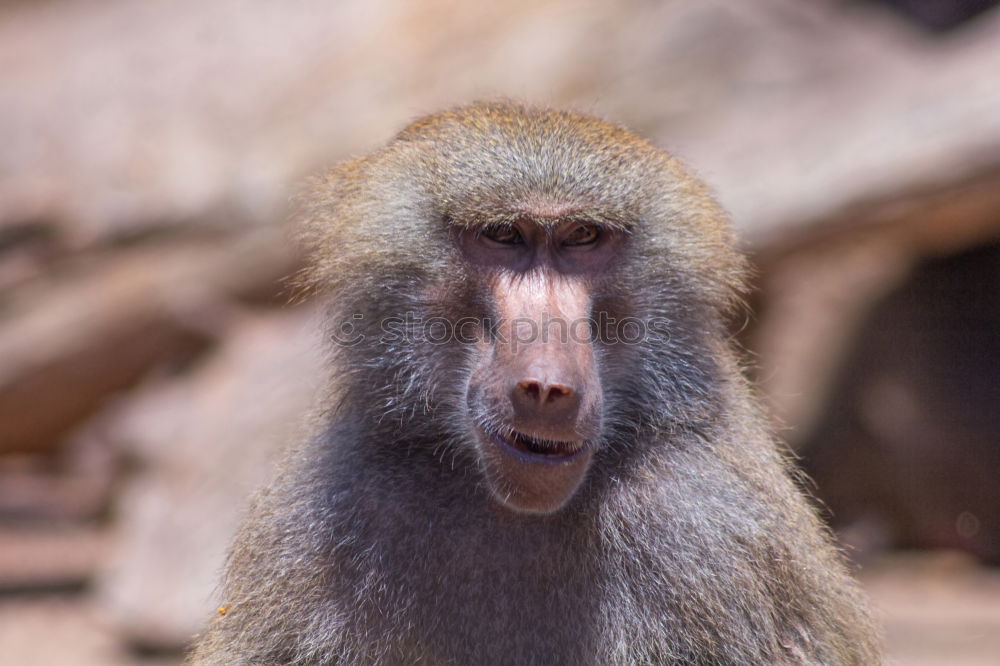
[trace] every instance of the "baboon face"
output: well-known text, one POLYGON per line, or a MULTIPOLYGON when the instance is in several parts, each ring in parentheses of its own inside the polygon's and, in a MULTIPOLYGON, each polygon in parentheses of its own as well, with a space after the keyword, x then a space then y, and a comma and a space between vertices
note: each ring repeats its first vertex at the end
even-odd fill
POLYGON ((367 419, 391 455, 398 450, 402 466, 415 446, 474 466, 497 502, 516 511, 545 514, 561 509, 586 480, 590 466, 628 453, 638 433, 663 423, 689 425, 706 407, 712 354, 708 347, 719 335, 718 318, 742 283, 742 261, 734 251, 725 217, 704 188, 668 155, 623 128, 583 115, 499 103, 472 106, 418 120, 373 156, 345 164, 316 182, 304 210, 306 235, 315 248, 311 279, 335 292, 333 327, 363 325, 364 342, 339 348, 340 375, 347 386, 344 402, 367 419), (641 323, 645 331, 639 340, 619 325, 627 318, 641 323), (379 323, 405 321, 399 331, 394 323, 388 344, 379 323), (433 343, 418 321, 435 322, 433 343))
POLYGON ((596 359, 592 285, 606 274, 624 240, 622 232, 574 219, 558 219, 544 225, 525 217, 512 223, 496 223, 481 229, 463 229, 455 235, 464 260, 489 301, 496 319, 487 338, 480 343, 468 385, 467 404, 481 461, 492 493, 502 504, 522 512, 545 513, 559 509, 576 491, 588 470, 601 429, 603 395, 596 359))

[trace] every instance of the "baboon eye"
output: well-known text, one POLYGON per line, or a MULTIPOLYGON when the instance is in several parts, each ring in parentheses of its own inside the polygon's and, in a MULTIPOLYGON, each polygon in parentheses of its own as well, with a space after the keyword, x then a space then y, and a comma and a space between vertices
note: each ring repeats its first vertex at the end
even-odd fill
POLYGON ((481 235, 490 240, 505 245, 517 245, 523 243, 523 238, 517 228, 511 225, 505 224, 492 224, 483 229, 481 235))
POLYGON ((589 224, 581 224, 577 226, 565 236, 562 242, 563 246, 583 246, 593 244, 597 241, 600 235, 600 230, 597 225, 589 224))

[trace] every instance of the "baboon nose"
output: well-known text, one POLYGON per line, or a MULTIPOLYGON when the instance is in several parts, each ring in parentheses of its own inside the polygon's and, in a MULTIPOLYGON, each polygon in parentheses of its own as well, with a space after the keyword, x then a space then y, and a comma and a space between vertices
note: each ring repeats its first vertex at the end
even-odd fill
POLYGON ((575 420, 580 404, 580 393, 564 383, 547 382, 535 379, 523 379, 516 384, 511 393, 511 398, 516 416, 523 419, 563 423, 575 420))

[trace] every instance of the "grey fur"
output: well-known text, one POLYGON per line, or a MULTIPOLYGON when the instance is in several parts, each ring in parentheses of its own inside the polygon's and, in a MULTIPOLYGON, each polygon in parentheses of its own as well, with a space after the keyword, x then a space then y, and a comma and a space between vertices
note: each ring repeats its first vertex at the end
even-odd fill
POLYGON ((864 601, 825 530, 790 478, 791 468, 772 440, 731 347, 724 323, 739 295, 744 269, 721 210, 677 161, 621 128, 589 117, 505 103, 473 105, 420 120, 372 156, 343 166, 314 183, 303 207, 306 235, 316 254, 311 281, 334 290, 333 325, 354 312, 366 313, 367 342, 334 350, 335 385, 318 436, 292 449, 276 481, 260 495, 232 550, 223 587, 227 612, 215 618, 190 659, 196 665, 271 664, 637 665, 650 664, 879 664, 879 644, 864 601), (575 216, 625 228, 631 236, 627 255, 608 280, 594 283, 595 308, 668 322, 640 345, 599 347, 605 431, 583 486, 564 509, 543 517, 517 514, 498 504, 484 488, 464 399, 473 346, 386 343, 373 322, 404 312, 480 316, 490 314, 451 244, 452 229, 525 215, 539 198, 573 205, 575 216))

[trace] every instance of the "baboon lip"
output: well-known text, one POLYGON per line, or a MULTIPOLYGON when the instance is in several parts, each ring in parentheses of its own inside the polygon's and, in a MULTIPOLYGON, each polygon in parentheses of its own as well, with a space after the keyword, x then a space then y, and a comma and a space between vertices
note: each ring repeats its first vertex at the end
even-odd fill
POLYGON ((523 459, 529 460, 533 462, 566 462, 579 456, 588 448, 588 442, 584 440, 554 440, 535 437, 510 429, 502 431, 492 430, 486 430, 493 441, 513 452, 523 459))

